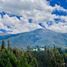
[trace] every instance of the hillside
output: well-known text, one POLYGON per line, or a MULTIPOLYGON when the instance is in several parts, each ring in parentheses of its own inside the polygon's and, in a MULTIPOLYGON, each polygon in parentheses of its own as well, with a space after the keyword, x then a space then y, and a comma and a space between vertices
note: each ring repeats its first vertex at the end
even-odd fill
POLYGON ((22 47, 20 48, 25 47, 26 47, 30 45, 31 46, 38 46, 36 45, 41 46, 46 46, 44 45, 52 47, 54 45, 58 47, 66 47, 67 45, 67 34, 58 33, 48 30, 38 29, 30 32, 28 32, 19 34, 16 36, 14 36, 10 38, 11 44, 14 48, 14 46, 18 47, 22 47))

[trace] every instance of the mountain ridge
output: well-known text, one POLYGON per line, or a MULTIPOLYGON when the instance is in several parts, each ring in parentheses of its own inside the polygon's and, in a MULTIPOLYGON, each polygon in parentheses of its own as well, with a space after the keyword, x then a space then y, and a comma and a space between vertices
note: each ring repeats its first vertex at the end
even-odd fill
POLYGON ((49 30, 38 29, 30 32, 21 33, 14 37, 11 37, 10 40, 13 47, 15 46, 16 47, 22 48, 23 47, 24 48, 28 46, 34 47, 37 46, 37 45, 42 47, 45 46, 53 47, 55 45, 57 47, 66 47, 67 45, 67 34, 59 33, 54 32, 49 30), (13 46, 13 44, 14 44, 14 45, 13 46))

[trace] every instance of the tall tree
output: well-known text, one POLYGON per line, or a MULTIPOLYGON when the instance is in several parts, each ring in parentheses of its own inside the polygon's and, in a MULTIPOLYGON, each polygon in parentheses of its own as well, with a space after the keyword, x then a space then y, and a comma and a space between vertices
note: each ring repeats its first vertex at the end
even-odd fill
POLYGON ((10 49, 10 40, 8 40, 8 49, 10 49))
POLYGON ((5 41, 3 39, 2 42, 1 49, 4 49, 5 47, 5 41))

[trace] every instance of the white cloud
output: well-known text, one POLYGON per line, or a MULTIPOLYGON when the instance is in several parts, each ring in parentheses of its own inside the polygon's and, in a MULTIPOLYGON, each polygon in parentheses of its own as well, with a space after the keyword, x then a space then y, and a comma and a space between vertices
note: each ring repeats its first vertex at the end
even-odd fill
POLYGON ((60 24, 55 24, 50 27, 47 28, 56 32, 58 32, 67 33, 67 23, 58 23, 60 24))
MULTIPOLYGON (((27 19, 20 18, 22 19, 20 20, 15 17, 9 17, 8 15, 4 15, 4 17, 2 19, 0 16, 0 29, 2 29, 8 31, 7 33, 10 34, 14 34, 18 33, 27 32, 37 29, 41 28, 38 24, 32 23, 30 24, 27 19)), ((3 31, 3 33, 4 33, 4 32, 3 31)), ((6 34, 6 33, 5 32, 5 34, 6 34)))
POLYGON ((0 0, 0 10, 3 10, 10 13, 20 14, 21 16, 21 12, 26 11, 31 11, 31 12, 35 10, 49 12, 51 12, 53 8, 50 6, 48 6, 48 2, 45 0, 19 0, 19 3, 18 0, 0 0))
POLYGON ((58 18, 66 20, 65 21, 66 24, 67 22, 67 16, 57 16, 54 14, 52 14, 53 11, 57 9, 57 10, 61 10, 67 12, 67 10, 58 5, 56 5, 53 7, 48 4, 50 3, 45 0, 18 0, 20 1, 16 0, 0 0, 0 11, 4 11, 12 14, 22 15, 22 19, 20 21, 15 17, 10 17, 7 15, 4 16, 4 18, 0 18, 0 26, 1 24, 0 29, 2 28, 2 27, 7 30, 11 30, 13 32, 11 33, 25 32, 40 28, 42 28, 37 24, 42 23, 43 23, 44 26, 46 26, 46 28, 56 31, 60 31, 58 30, 61 29, 60 32, 65 32, 66 31, 67 32, 65 29, 67 29, 66 25, 62 30, 60 26, 62 25, 60 24, 56 24, 54 18, 58 18), (52 27, 49 28, 47 24, 44 22, 49 22, 47 21, 52 21, 53 23, 52 27), (28 18, 32 18, 34 20, 33 23, 29 24, 31 23, 28 23, 28 18), (10 28, 7 27, 11 26, 10 27, 10 28))
POLYGON ((67 10, 62 7, 61 6, 56 4, 54 8, 54 9, 63 11, 67 12, 67 10))

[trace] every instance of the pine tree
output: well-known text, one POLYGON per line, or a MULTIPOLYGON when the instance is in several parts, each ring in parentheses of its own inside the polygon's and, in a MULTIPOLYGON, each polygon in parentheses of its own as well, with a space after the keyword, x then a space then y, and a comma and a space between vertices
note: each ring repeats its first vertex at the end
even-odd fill
POLYGON ((10 40, 8 40, 8 49, 10 49, 10 40))
POLYGON ((5 47, 5 41, 3 39, 2 42, 1 49, 4 49, 5 47))

